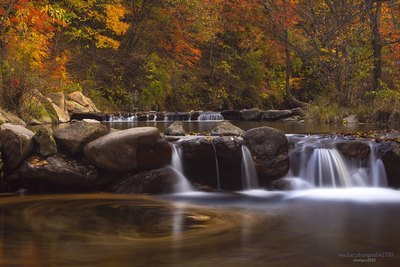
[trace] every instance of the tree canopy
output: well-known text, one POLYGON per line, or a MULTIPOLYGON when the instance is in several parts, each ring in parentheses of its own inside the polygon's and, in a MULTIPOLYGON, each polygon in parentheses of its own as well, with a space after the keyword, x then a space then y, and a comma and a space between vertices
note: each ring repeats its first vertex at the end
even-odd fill
POLYGON ((16 109, 27 93, 35 88, 43 93, 59 91, 70 92, 81 89, 106 109, 143 110, 237 109, 254 107, 275 108, 302 105, 306 103, 334 103, 347 107, 357 106, 364 101, 385 97, 400 99, 400 1, 392 0, 167 0, 0 0, 1 103, 9 109, 16 109))

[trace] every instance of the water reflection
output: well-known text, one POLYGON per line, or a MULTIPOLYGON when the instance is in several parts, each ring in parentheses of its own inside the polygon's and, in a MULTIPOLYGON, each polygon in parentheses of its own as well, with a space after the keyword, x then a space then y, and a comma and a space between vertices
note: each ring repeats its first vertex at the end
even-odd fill
POLYGON ((388 258, 378 257, 374 266, 398 266, 400 249, 398 226, 400 222, 400 193, 394 190, 374 189, 357 191, 353 197, 349 190, 346 197, 338 190, 324 191, 332 197, 321 197, 316 191, 309 190, 302 194, 284 192, 274 193, 255 189, 244 193, 202 193, 166 195, 156 199, 142 196, 108 194, 6 197, 0 198, 0 266, 195 266, 354 266, 353 258, 339 257, 339 253, 359 253, 394 252, 393 256, 388 258), (370 201, 361 201, 369 195, 377 195, 370 201), (340 201, 335 200, 334 194, 342 196, 340 201))

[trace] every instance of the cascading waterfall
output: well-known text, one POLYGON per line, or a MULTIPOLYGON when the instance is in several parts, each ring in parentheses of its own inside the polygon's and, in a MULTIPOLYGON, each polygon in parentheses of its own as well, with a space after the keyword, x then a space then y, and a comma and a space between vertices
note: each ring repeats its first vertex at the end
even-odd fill
POLYGON ((174 191, 178 193, 188 192, 193 191, 193 189, 189 182, 183 173, 183 169, 181 157, 181 150, 176 144, 172 144, 172 151, 171 168, 175 173, 178 180, 178 182, 174 187, 174 191))
POLYGON ((241 147, 242 153, 242 164, 241 168, 243 184, 243 189, 254 189, 259 188, 258 179, 258 178, 256 170, 252 156, 250 151, 246 145, 242 145, 241 147))
POLYGON ((218 112, 202 112, 198 118, 199 121, 220 121, 224 120, 223 116, 218 112))
POLYGON ((107 122, 136 122, 138 117, 137 116, 136 114, 129 113, 127 114, 123 114, 113 115, 108 118, 107 122))
MULTIPOLYGON (((328 138, 324 139, 306 137, 297 141, 297 149, 300 149, 300 156, 298 160, 299 168, 298 177, 291 177, 289 174, 285 179, 299 178, 305 181, 312 187, 331 187, 335 188, 352 187, 383 187, 387 186, 387 181, 385 169, 382 161, 378 156, 376 147, 371 143, 369 143, 370 153, 368 158, 362 159, 345 157, 339 152, 335 145, 336 141, 328 138)), ((294 157, 291 161, 296 162, 294 157)))

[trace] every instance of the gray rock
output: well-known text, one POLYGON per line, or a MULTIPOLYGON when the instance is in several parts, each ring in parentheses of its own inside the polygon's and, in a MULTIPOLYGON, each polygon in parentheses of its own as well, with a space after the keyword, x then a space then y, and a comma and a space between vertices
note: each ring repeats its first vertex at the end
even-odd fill
POLYGON ((261 111, 257 108, 253 108, 251 109, 245 109, 240 111, 241 115, 241 119, 247 121, 255 121, 260 120, 262 115, 261 111))
POLYGON ((234 125, 227 121, 221 121, 223 122, 219 122, 211 131, 211 135, 218 136, 222 135, 223 136, 243 136, 245 132, 245 131, 238 127, 234 125))
POLYGON ((71 93, 68 96, 71 101, 73 101, 86 108, 89 108, 90 104, 87 100, 85 96, 80 92, 79 91, 75 91, 71 93))
POLYGON ((186 134, 184 130, 181 122, 179 121, 175 121, 165 130, 164 135, 175 136, 185 136, 185 134, 186 134))
POLYGON ((381 158, 385 167, 389 186, 394 187, 400 188, 400 144, 396 142, 392 141, 385 141, 378 144, 378 151, 381 158))
POLYGON ((348 124, 354 124, 358 123, 357 115, 351 114, 353 115, 350 115, 348 116, 343 119, 343 123, 348 124))
POLYGON ((65 101, 65 97, 63 92, 58 92, 54 93, 50 93, 46 96, 49 98, 50 98, 53 103, 59 107, 62 111, 66 111, 65 101))
POLYGON ((0 138, 1 150, 3 157, 5 168, 6 170, 10 170, 14 169, 26 158, 34 151, 34 145, 32 140, 34 133, 22 126, 5 123, 0 126, 0 138))
POLYGON ((288 144, 285 134, 281 131, 273 128, 265 127, 259 127, 247 131, 244 136, 244 139, 252 153, 260 182, 266 184, 272 180, 286 175, 289 169, 288 144))
POLYGON ((111 191, 117 193, 149 194, 159 194, 174 193, 174 187, 179 181, 174 171, 169 167, 164 167, 159 169, 148 171, 141 172, 137 174, 133 175, 129 175, 116 184, 112 186, 111 191))
POLYGON ((92 123, 81 121, 75 121, 63 127, 58 129, 54 132, 54 136, 58 144, 66 151, 71 154, 76 154, 82 152, 84 146, 88 143, 94 140, 107 134, 108 132, 107 127, 98 123, 92 123))
POLYGON ((97 178, 97 172, 95 168, 86 164, 69 158, 60 154, 58 154, 45 159, 35 156, 30 158, 22 163, 19 169, 20 174, 29 187, 36 188, 40 188, 41 191, 58 191, 73 190, 82 191, 95 189, 97 178))
POLYGON ((350 142, 350 141, 346 142, 340 142, 336 143, 336 146, 341 153, 343 154, 351 157, 360 159, 364 159, 368 158, 371 152, 371 149, 369 145, 365 143, 354 141, 350 142))
POLYGON ((17 125, 26 126, 26 123, 21 119, 13 114, 1 109, 0 110, 0 124, 5 123, 9 123, 17 125))
POLYGON ((160 168, 170 163, 171 157, 171 148, 166 140, 162 138, 157 128, 151 127, 138 127, 111 133, 95 140, 84 147, 84 152, 88 160, 99 168, 115 172, 128 172, 138 170, 146 170, 160 168))
POLYGON ((269 110, 264 112, 263 111, 262 116, 263 120, 265 120, 269 121, 282 119, 287 118, 293 115, 294 115, 291 110, 269 110))
POLYGON ((36 146, 36 152, 40 155, 45 157, 49 156, 54 155, 57 153, 57 146, 55 141, 53 137, 52 131, 51 129, 42 127, 36 132, 34 137, 33 138, 34 141, 36 146))

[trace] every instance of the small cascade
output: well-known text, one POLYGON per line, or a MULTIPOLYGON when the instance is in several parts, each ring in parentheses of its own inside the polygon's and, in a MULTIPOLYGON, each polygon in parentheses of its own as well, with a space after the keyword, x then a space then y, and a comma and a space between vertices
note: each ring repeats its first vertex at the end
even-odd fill
POLYGON ((224 120, 223 116, 218 112, 202 112, 198 118, 198 121, 220 121, 224 120))
POLYGON ((132 113, 129 113, 125 114, 118 114, 109 116, 107 122, 136 122, 138 118, 136 114, 132 113))
POLYGON ((171 168, 175 173, 178 180, 178 183, 174 186, 174 191, 178 193, 187 192, 193 191, 193 189, 189 182, 183 173, 183 169, 181 157, 181 151, 179 147, 175 144, 172 144, 172 151, 171 168))
POLYGON ((242 145, 241 149, 242 151, 242 163, 241 168, 243 184, 243 189, 254 189, 259 188, 258 179, 258 178, 256 170, 252 156, 250 151, 246 145, 242 145))
POLYGON ((212 145, 214 150, 215 156, 216 173, 217 179, 217 189, 221 190, 220 175, 219 170, 219 166, 217 154, 216 148, 213 142, 212 145))
POLYGON ((382 161, 378 156, 377 150, 373 143, 369 143, 370 149, 369 157, 361 159, 342 155, 336 147, 337 140, 329 137, 303 137, 294 139, 289 137, 293 144, 292 151, 297 153, 291 153, 290 161, 294 163, 294 169, 288 172, 295 175, 287 175, 285 179, 299 178, 305 181, 312 187, 336 188, 357 187, 383 187, 387 186, 386 172, 382 161))

